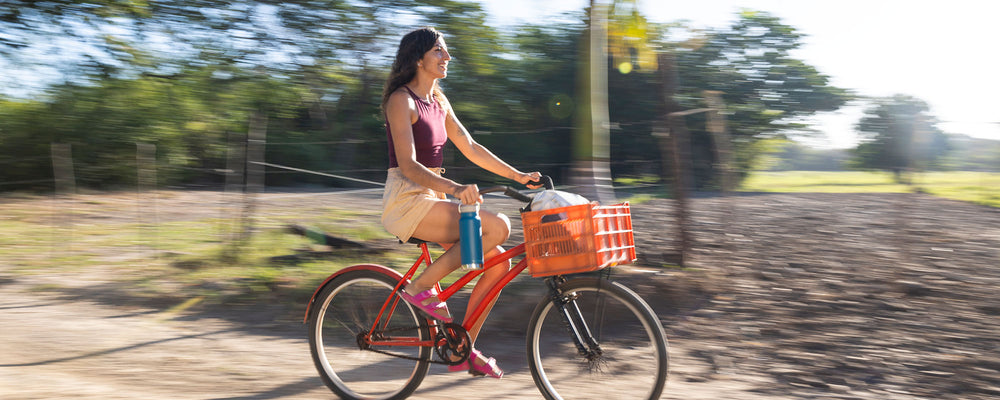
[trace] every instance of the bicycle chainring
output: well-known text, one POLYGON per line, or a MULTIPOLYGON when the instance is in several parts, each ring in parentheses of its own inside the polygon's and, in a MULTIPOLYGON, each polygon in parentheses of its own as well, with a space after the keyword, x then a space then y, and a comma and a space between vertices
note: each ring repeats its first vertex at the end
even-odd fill
POLYGON ((459 324, 455 323, 444 323, 443 325, 439 325, 434 349, 442 363, 449 365, 458 365, 464 362, 469 358, 472 349, 471 342, 471 338, 467 330, 459 324))

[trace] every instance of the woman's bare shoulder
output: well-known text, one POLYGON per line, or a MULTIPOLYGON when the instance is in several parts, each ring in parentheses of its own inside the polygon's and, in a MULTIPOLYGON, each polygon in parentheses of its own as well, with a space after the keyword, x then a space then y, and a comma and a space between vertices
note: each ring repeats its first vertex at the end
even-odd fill
POLYGON ((390 95, 386 104, 387 109, 415 109, 415 103, 405 88, 401 87, 390 94, 390 95))

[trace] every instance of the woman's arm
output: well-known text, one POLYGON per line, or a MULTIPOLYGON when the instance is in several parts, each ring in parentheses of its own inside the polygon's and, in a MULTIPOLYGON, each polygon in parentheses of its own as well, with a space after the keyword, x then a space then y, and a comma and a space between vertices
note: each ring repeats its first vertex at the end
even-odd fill
POLYGON ((416 122, 418 116, 415 102, 405 91, 401 90, 391 95, 386 105, 386 115, 393 141, 397 164, 404 176, 420 185, 441 193, 449 193, 459 198, 457 194, 464 186, 441 176, 433 172, 418 162, 412 131, 412 124, 416 122))
POLYGON ((541 186, 528 185, 529 182, 538 182, 542 175, 538 172, 524 173, 506 163, 484 146, 475 141, 456 116, 453 108, 446 101, 447 113, 445 124, 448 137, 462 154, 475 164, 495 174, 533 188, 541 186))

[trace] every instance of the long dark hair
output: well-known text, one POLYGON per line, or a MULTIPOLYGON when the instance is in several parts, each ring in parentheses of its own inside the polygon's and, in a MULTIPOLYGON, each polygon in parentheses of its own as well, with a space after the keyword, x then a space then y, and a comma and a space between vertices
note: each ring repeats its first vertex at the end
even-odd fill
MULTIPOLYGON (((381 105, 383 112, 391 94, 401 87, 414 79, 416 75, 418 61, 422 58, 424 54, 434 48, 438 41, 443 35, 432 27, 426 27, 409 32, 401 39, 393 65, 383 89, 383 96, 381 105)), ((434 85, 433 92, 438 102, 443 101, 443 93, 438 85, 434 85)))

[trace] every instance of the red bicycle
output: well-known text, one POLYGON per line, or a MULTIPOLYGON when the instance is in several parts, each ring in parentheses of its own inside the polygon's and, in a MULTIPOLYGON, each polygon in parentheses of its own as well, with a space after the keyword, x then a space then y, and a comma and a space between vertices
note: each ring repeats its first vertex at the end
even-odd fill
MULTIPOLYGON (((608 279, 609 274, 594 271, 635 260, 629 204, 607 206, 592 204, 521 213, 526 241, 485 261, 485 269, 470 271, 443 290, 438 284, 439 298, 445 302, 486 269, 507 266, 506 261, 525 254, 489 292, 466 324, 446 323, 429 318, 398 297, 399 291, 422 265, 430 265, 432 259, 426 243, 417 241, 422 254, 404 274, 376 264, 357 264, 332 274, 315 290, 306 311, 312 357, 323 382, 342 399, 404 399, 413 393, 424 379, 431 363, 458 365, 468 359, 471 347, 467 330, 481 318, 485 308, 515 276, 528 269, 532 276, 545 279, 546 289, 528 322, 526 342, 529 368, 538 389, 546 399, 583 398, 622 398, 623 387, 631 394, 642 388, 642 399, 659 399, 668 376, 668 342, 659 318, 636 293, 620 283, 608 279)), ((486 189, 480 193, 500 192, 527 203, 532 198, 511 188, 500 186, 486 189)))

